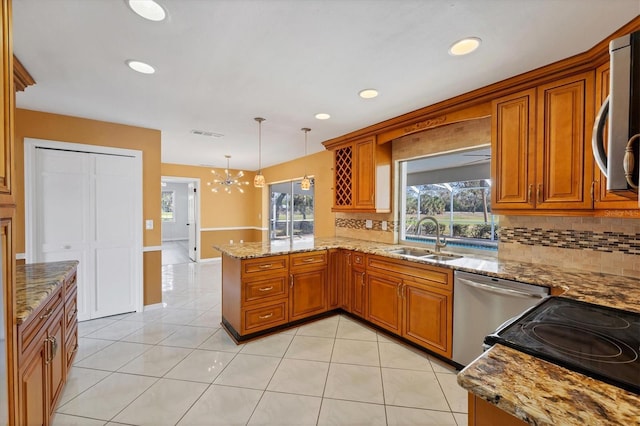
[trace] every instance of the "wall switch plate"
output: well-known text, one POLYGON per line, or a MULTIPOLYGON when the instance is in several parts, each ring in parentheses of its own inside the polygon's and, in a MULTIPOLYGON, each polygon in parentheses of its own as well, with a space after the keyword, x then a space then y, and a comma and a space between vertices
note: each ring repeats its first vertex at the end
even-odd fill
POLYGON ((371 229, 373 225, 372 224, 372 220, 366 220, 365 222, 365 226, 367 229, 371 229))
POLYGON ((388 227, 388 222, 386 221, 382 221, 381 224, 381 228, 383 231, 387 231, 388 227))
POLYGON ((153 220, 146 220, 145 223, 145 229, 148 230, 152 230, 154 229, 154 225, 153 220))

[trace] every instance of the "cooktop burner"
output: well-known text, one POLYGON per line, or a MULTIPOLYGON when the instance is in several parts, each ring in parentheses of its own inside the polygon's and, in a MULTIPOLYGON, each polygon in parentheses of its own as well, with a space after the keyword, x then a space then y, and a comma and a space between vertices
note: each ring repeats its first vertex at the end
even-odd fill
POLYGON ((640 314, 601 306, 560 297, 550 297, 484 339, 486 344, 499 343, 516 349, 631 391, 640 395, 640 314))

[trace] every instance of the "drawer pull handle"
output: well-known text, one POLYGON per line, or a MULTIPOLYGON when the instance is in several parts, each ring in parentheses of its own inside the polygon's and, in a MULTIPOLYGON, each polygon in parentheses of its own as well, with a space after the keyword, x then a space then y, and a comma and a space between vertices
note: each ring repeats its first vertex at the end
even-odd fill
POLYGON ((270 313, 266 315, 259 316, 259 319, 267 319, 273 316, 273 312, 270 313))
POLYGON ((53 308, 49 308, 45 311, 47 312, 43 314, 38 318, 42 319, 45 319, 51 316, 52 312, 53 312, 53 308))
POLYGON ((68 319, 72 319, 78 312, 78 311, 76 308, 75 310, 69 313, 68 318, 68 319))
POLYGON ((272 286, 267 287, 259 288, 258 290, 262 292, 268 291, 273 289, 274 287, 272 286))
POLYGON ((308 259, 305 259, 302 261, 307 263, 315 261, 315 258, 306 258, 308 259))
POLYGON ((265 269, 273 267, 272 266, 272 264, 262 264, 264 265, 259 265, 260 270, 261 269, 265 269))
POLYGON ((79 347, 79 345, 77 342, 76 344, 71 352, 72 354, 78 351, 79 347))

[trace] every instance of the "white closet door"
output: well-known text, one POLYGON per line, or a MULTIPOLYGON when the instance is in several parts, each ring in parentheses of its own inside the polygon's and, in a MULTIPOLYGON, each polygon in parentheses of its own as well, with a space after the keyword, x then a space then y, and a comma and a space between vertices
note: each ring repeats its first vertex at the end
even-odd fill
POLYGON ((51 262, 67 260, 78 260, 79 264, 77 273, 78 287, 78 319, 83 320, 91 318, 89 303, 92 297, 91 290, 94 286, 92 274, 87 272, 93 270, 92 257, 88 256, 90 247, 89 228, 90 189, 89 184, 89 156, 83 153, 44 149, 36 149, 36 168, 37 172, 35 186, 35 218, 36 262, 51 262))
POLYGON ((133 157, 36 148, 36 168, 35 202, 36 230, 35 261, 42 262, 65 260, 79 260, 78 277, 78 319, 83 320, 136 311, 136 278, 135 269, 136 253, 135 224, 138 219, 135 214, 135 181, 136 165, 133 157))
POLYGON ((99 317, 135 311, 135 292, 133 267, 135 244, 135 235, 134 222, 139 219, 134 217, 134 195, 133 187, 135 167, 134 159, 130 157, 90 154, 93 174, 92 178, 93 188, 91 192, 94 208, 92 212, 94 225, 93 230, 92 247, 95 258, 95 294, 92 317, 99 317))

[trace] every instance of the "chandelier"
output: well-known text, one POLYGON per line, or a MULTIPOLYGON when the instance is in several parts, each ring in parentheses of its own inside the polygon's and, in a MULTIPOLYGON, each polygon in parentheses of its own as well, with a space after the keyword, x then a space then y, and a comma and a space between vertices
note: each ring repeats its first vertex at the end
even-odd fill
POLYGON ((207 186, 212 186, 211 191, 216 193, 222 188, 226 193, 231 194, 233 188, 236 188, 241 193, 245 193, 241 186, 249 185, 249 182, 240 180, 244 175, 244 171, 238 171, 235 175, 231 175, 229 171, 229 163, 230 155, 225 155, 227 162, 227 166, 223 174, 222 174, 215 170, 210 170, 214 177, 213 182, 207 182, 207 186))

